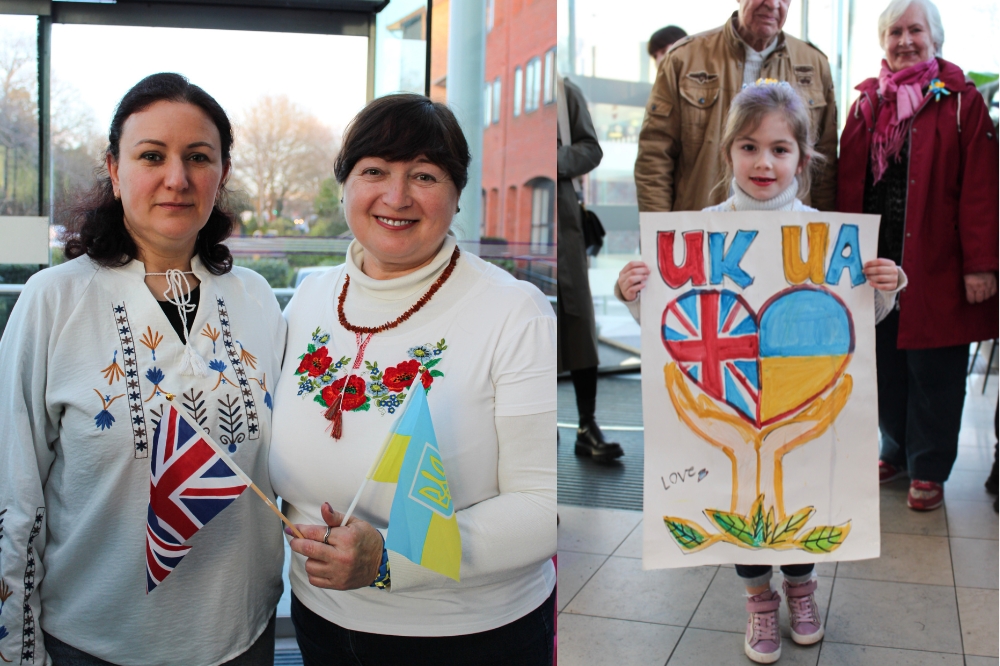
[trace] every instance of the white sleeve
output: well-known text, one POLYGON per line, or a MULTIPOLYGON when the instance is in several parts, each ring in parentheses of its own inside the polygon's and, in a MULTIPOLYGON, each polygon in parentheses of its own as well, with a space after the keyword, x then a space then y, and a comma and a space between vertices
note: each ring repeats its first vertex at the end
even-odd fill
POLYGON ((46 403, 49 343, 54 337, 55 304, 46 302, 44 290, 30 280, 14 307, 0 343, 0 459, 0 653, 6 661, 17 660, 43 664, 47 662, 40 622, 42 613, 38 590, 44 576, 43 556, 47 536, 43 488, 55 457, 51 443, 58 437, 58 415, 49 414, 46 403))
POLYGON ((518 330, 494 358, 495 409, 493 418, 498 442, 497 478, 499 494, 456 513, 462 542, 461 583, 456 583, 436 573, 405 561, 391 563, 391 591, 400 591, 459 586, 479 586, 503 581, 537 567, 556 553, 556 389, 555 374, 556 342, 555 317, 542 315, 518 326, 518 330))
POLYGON ((624 304, 637 323, 640 323, 640 306, 641 292, 637 294, 635 299, 632 301, 626 301, 616 280, 614 287, 614 294, 617 299, 624 304))
POLYGON ((875 323, 878 324, 886 318, 895 306, 898 293, 908 285, 908 279, 902 267, 897 266, 898 282, 897 289, 890 291, 875 290, 875 323))

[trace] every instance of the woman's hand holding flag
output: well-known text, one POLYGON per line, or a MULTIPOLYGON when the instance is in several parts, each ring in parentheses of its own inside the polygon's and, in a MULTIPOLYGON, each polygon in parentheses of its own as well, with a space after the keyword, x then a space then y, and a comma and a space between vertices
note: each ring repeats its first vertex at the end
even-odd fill
MULTIPOLYGON (((293 538, 289 544, 293 551, 307 558, 305 569, 311 584, 317 587, 340 590, 348 590, 368 587, 377 576, 381 562, 384 542, 380 533, 368 523, 355 517, 350 517, 345 527, 340 527, 345 515, 333 510, 329 503, 324 502, 321 508, 321 515, 327 526, 313 525, 295 525, 305 538, 293 538)), ((285 533, 292 534, 287 527, 285 533)))

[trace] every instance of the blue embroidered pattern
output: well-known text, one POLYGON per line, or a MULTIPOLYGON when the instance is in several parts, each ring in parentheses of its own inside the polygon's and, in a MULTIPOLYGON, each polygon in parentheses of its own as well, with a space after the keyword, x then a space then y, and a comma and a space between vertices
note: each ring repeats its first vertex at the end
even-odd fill
POLYGON ((258 439, 260 435, 258 416, 251 388, 241 360, 241 354, 234 343, 227 310, 224 299, 217 296, 217 302, 222 332, 223 343, 228 355, 231 366, 235 374, 239 389, 242 393, 243 401, 245 408, 246 422, 250 440, 258 439))
POLYGON ((133 430, 134 450, 135 458, 148 458, 148 445, 143 402, 139 380, 139 372, 136 355, 135 345, 132 337, 125 302, 113 306, 113 311, 121 344, 131 422, 133 430))
POLYGON ((33 663, 35 654, 35 622, 29 600, 35 586, 35 557, 33 547, 33 543, 40 531, 45 512, 45 507, 37 507, 36 516, 28 539, 26 553, 26 565, 24 577, 23 621, 22 636, 21 663, 28 661, 33 663))

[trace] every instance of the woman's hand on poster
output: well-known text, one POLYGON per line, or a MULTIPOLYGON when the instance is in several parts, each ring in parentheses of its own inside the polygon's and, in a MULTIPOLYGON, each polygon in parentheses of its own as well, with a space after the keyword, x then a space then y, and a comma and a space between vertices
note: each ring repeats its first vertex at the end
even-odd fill
POLYGON ((650 273, 648 266, 643 261, 631 261, 623 267, 619 274, 618 283, 619 288, 625 300, 629 302, 634 301, 637 297, 639 293, 645 286, 650 273))
POLYGON ((899 281, 897 266, 891 259, 879 258, 866 262, 863 266, 863 271, 869 283, 873 288, 884 291, 892 291, 897 288, 899 281))
POLYGON ((291 550, 306 557, 305 570, 309 577, 309 582, 316 587, 340 590, 349 590, 367 587, 375 580, 380 566, 384 542, 380 533, 368 523, 355 517, 351 518, 345 527, 339 527, 344 517, 342 513, 333 510, 329 503, 324 503, 321 508, 322 517, 327 525, 295 525, 305 538, 293 538, 290 543, 291 550))
POLYGON ((994 296, 997 292, 997 277, 995 273, 989 272, 968 274, 964 276, 966 295, 968 302, 973 304, 980 303, 994 296))

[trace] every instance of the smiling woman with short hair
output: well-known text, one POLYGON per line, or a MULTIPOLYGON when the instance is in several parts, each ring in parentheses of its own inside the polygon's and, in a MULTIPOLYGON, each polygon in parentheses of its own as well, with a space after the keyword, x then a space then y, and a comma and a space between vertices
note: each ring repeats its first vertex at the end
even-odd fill
POLYGON ((461 249, 449 231, 471 159, 466 141, 450 109, 420 96, 400 93, 371 102, 349 126, 334 171, 343 188, 345 217, 354 235, 344 266, 305 279, 285 311, 289 330, 284 373, 276 391, 274 444, 270 458, 271 480, 306 538, 291 540, 292 617, 305 664, 513 664, 547 666, 552 663, 556 540, 555 373, 555 320, 551 305, 537 289, 461 249), (386 550, 382 533, 388 525, 394 485, 369 484, 346 527, 338 527, 390 429, 415 392, 425 391, 461 539, 460 583, 386 550))
POLYGON ((202 426, 265 493, 271 491, 267 475, 271 393, 279 371, 286 329, 274 296, 263 277, 234 266, 224 242, 234 223, 224 201, 233 136, 227 115, 212 97, 180 75, 164 73, 144 78, 123 97, 112 120, 106 157, 107 172, 75 211, 66 244, 67 262, 32 276, 18 300, 0 343, 0 554, 2 627, 18 638, 22 662, 97 666, 158 663, 247 666, 273 664, 275 607, 281 592, 282 542, 277 522, 264 503, 247 492, 191 538, 186 556, 174 526, 208 520, 190 494, 183 496, 185 460, 167 468, 161 443, 161 468, 177 473, 160 479, 160 496, 150 497, 154 434, 171 404, 202 426))

